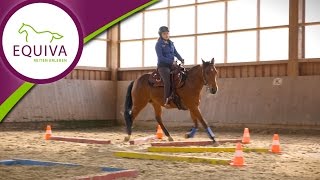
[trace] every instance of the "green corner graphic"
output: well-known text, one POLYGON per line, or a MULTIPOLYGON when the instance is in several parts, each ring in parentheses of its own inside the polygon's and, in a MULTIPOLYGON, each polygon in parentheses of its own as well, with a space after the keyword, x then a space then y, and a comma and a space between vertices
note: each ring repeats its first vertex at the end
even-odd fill
MULTIPOLYGON (((14 107, 20 100, 23 96, 27 94, 27 93, 31 88, 35 86, 35 84, 34 84, 26 82, 20 86, 7 100, 0 105, 0 122, 2 122, 6 116, 14 107)), ((95 37, 109 28, 122 20, 127 18, 135 13, 140 11, 147 7, 152 5, 160 1, 158 0, 151 0, 151 1, 127 13, 107 24, 102 27, 84 38, 84 44, 88 43, 91 40, 95 37)), ((50 43, 55 39, 59 39, 63 38, 63 36, 57 33, 52 33, 49 31, 38 32, 31 26, 23 23, 21 27, 18 32, 21 34, 26 31, 26 42, 28 42, 28 32, 23 29, 24 26, 27 26, 37 33, 50 33, 52 34, 52 38, 50 42, 50 43)))
POLYGON ((34 84, 26 82, 20 86, 6 101, 1 104, 0 109, 0 123, 10 111, 23 96, 34 86, 34 84))
POLYGON ((44 31, 38 32, 40 31, 35 30, 35 28, 30 25, 23 23, 22 22, 22 26, 19 28, 18 33, 21 34, 25 32, 26 34, 26 42, 29 42, 29 34, 32 33, 39 35, 45 36, 44 35, 48 37, 49 40, 50 38, 50 43, 52 43, 52 41, 56 39, 57 40, 61 39, 64 37, 58 33, 54 33, 50 31, 44 31))

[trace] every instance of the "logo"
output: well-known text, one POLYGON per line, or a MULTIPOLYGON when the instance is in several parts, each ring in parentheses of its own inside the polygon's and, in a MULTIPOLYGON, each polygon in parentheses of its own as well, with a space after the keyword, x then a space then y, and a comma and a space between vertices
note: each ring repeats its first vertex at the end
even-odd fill
MULTIPOLYGON (((41 43, 52 43, 54 39, 55 40, 59 40, 59 39, 63 38, 63 36, 57 33, 53 33, 49 31, 44 31, 40 32, 36 31, 33 27, 27 24, 23 23, 19 30, 19 34, 23 34, 26 43, 37 44, 38 41, 39 46, 34 45, 33 47, 28 45, 24 45, 20 50, 20 45, 14 45, 13 48, 14 56, 20 56, 21 53, 24 56, 32 58, 32 57, 36 57, 47 56, 48 52, 52 57, 56 57, 57 48, 61 50, 58 50, 59 54, 59 58, 63 53, 65 58, 66 56, 67 58, 67 53, 63 44, 59 47, 57 44, 53 47, 52 48, 51 44, 42 46, 41 43)), ((34 59, 35 62, 38 62, 38 59, 34 59)), ((64 59, 64 63, 68 60, 64 59)))
MULTIPOLYGON (((33 27, 27 24, 25 24, 23 23, 18 32, 21 34, 25 32, 26 42, 30 42, 28 40, 29 36, 29 32, 31 35, 31 33, 36 34, 39 36, 46 36, 47 40, 50 40, 50 44, 54 39, 59 39, 63 38, 63 36, 57 33, 53 33, 49 31, 44 31, 40 32, 36 31, 33 27)), ((37 37, 35 38, 39 38, 41 37, 37 37)))
POLYGON ((0 33, 2 48, 0 46, 0 54, 4 63, 10 71, 21 79, 29 82, 41 84, 54 82, 66 76, 75 67, 79 60, 83 49, 83 41, 82 32, 79 23, 70 10, 64 7, 61 3, 44 0, 41 2, 37 1, 33 3, 24 4, 20 4, 10 12, 1 26, 0 33))

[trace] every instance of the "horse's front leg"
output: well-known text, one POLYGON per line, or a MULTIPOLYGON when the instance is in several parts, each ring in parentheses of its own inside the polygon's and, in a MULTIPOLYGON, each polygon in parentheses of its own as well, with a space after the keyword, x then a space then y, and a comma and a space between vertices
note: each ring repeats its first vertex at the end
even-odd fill
POLYGON ((192 119, 194 123, 194 128, 193 126, 189 132, 185 134, 185 138, 193 138, 198 130, 198 120, 196 116, 190 111, 191 119, 192 119))
POLYGON ((157 104, 153 103, 151 104, 153 105, 155 112, 155 118, 166 136, 167 136, 169 141, 174 141, 172 137, 170 135, 168 131, 164 125, 162 121, 162 116, 161 118, 162 111, 161 106, 157 104))
POLYGON ((156 119, 158 123, 161 127, 161 128, 166 136, 167 136, 169 141, 174 141, 172 137, 170 135, 168 131, 164 125, 162 121, 162 120, 161 116, 156 116, 156 119))
POLYGON ((204 128, 207 132, 210 139, 214 141, 212 142, 216 142, 215 140, 215 136, 213 132, 209 126, 207 124, 206 120, 204 120, 200 112, 199 107, 198 107, 196 108, 195 108, 191 110, 190 110, 192 114, 194 114, 195 117, 200 121, 204 128))

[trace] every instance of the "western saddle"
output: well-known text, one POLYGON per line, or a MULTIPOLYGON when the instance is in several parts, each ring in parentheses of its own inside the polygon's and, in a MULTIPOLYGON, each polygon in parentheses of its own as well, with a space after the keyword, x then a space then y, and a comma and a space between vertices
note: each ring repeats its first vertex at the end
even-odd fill
MULTIPOLYGON (((187 110, 185 106, 182 103, 180 98, 176 93, 176 89, 182 88, 184 86, 186 78, 187 78, 187 71, 180 63, 179 65, 175 64, 174 64, 171 70, 170 76, 171 82, 171 98, 178 108, 180 110, 187 110)), ((162 87, 165 85, 164 84, 160 75, 158 71, 158 69, 157 69, 151 73, 148 80, 150 85, 153 87, 162 87)))

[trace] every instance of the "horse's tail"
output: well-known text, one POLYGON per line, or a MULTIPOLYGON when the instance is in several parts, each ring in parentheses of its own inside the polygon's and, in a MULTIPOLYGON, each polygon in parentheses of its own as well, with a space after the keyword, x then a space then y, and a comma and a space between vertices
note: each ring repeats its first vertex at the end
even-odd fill
POLYGON ((127 91, 125 102, 125 107, 124 116, 127 128, 127 131, 128 135, 131 135, 132 129, 131 130, 132 126, 132 122, 133 124, 132 119, 131 112, 133 104, 132 99, 131 92, 133 87, 134 81, 132 81, 129 85, 127 91))

